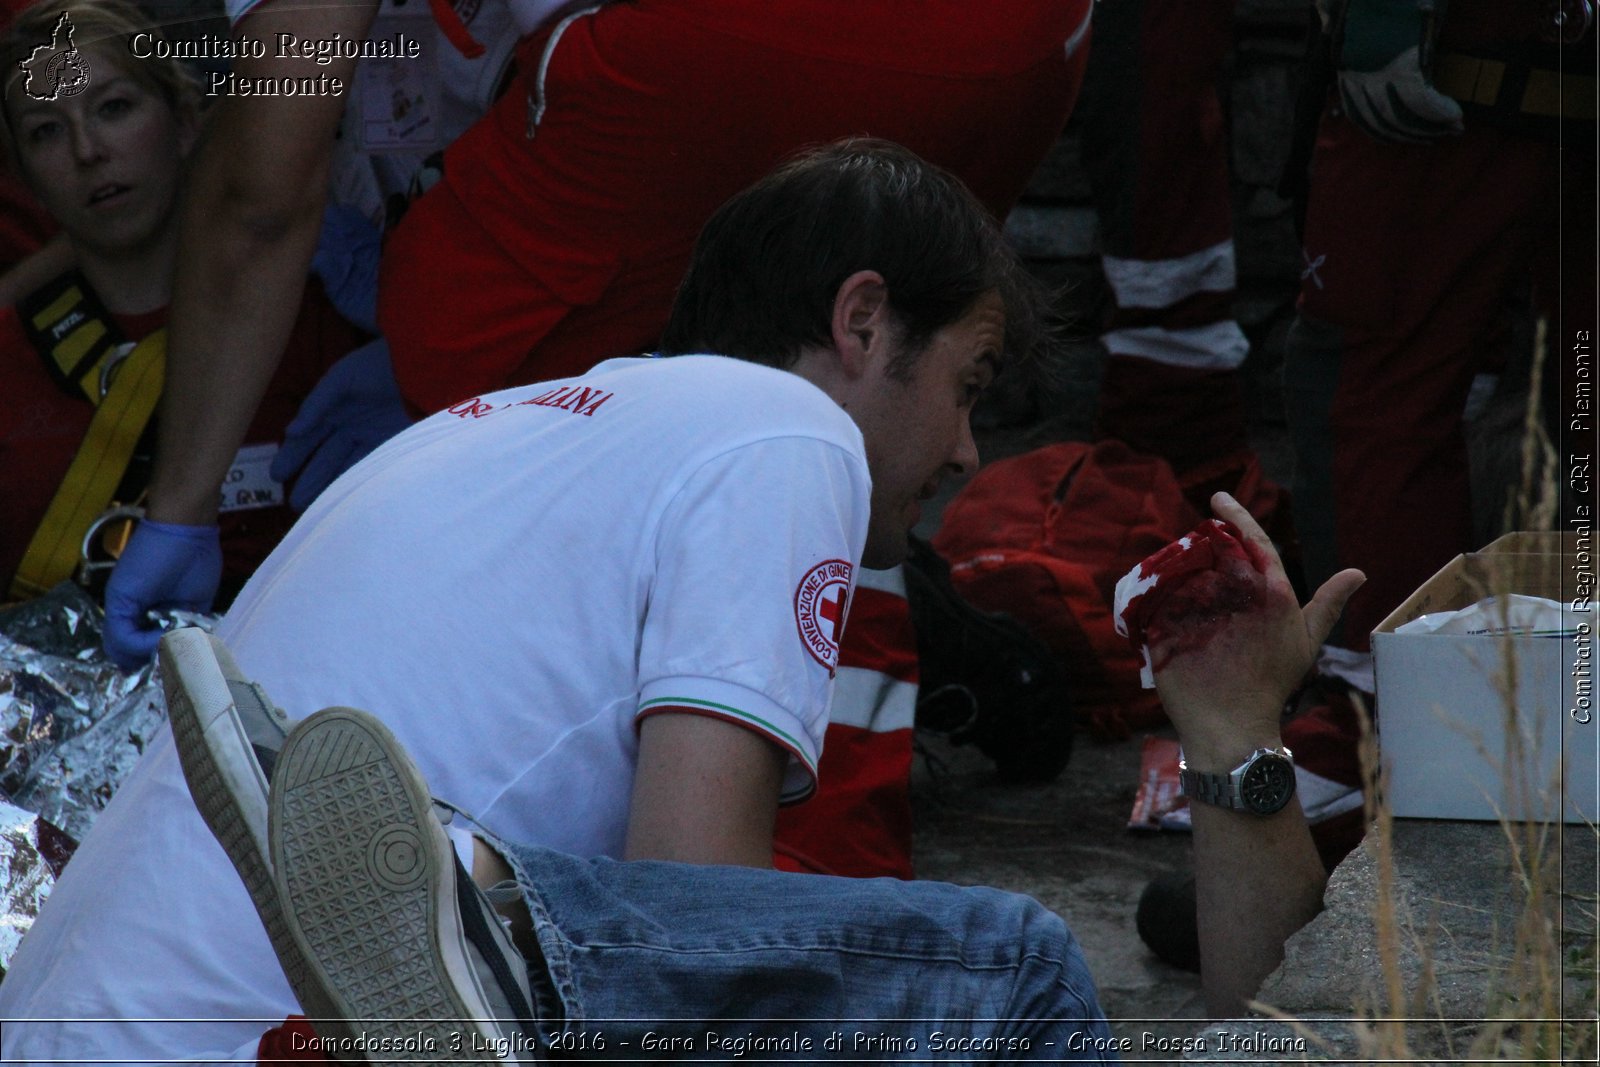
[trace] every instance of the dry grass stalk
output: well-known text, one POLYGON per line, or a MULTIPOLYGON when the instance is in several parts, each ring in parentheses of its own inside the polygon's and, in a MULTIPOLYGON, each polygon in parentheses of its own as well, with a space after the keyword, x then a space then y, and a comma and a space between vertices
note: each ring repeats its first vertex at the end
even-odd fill
MULTIPOLYGON (((1393 818, 1385 801, 1376 734, 1364 707, 1358 707, 1369 832, 1365 846, 1373 855, 1377 886, 1374 917, 1382 979, 1353 1024, 1362 1058, 1381 1061, 1569 1063, 1596 1063, 1596 899, 1563 895, 1560 857, 1565 832, 1595 835, 1596 827, 1500 819, 1511 858, 1517 901, 1504 968, 1488 982, 1481 1018, 1467 1031, 1464 1049, 1452 1037, 1451 1021, 1442 1017, 1430 945, 1437 930, 1418 938, 1409 915, 1402 914, 1393 855, 1393 818), (1421 962, 1409 992, 1405 966, 1407 941, 1421 962), (1571 993, 1577 1003, 1574 1015, 1567 1012, 1571 993)), ((1537 411, 1546 345, 1546 323, 1538 323, 1528 408, 1523 429, 1521 486, 1506 506, 1506 528, 1556 529, 1559 512, 1556 455, 1537 411)), ((1557 804, 1563 795, 1559 768, 1555 782, 1537 782, 1537 743, 1517 706, 1518 666, 1510 638, 1498 642, 1501 669, 1493 674, 1502 700, 1506 747, 1501 769, 1506 799, 1520 799, 1524 811, 1533 811, 1545 790, 1552 790, 1557 804)), ((1482 595, 1504 595, 1511 589, 1483 589, 1482 595)))

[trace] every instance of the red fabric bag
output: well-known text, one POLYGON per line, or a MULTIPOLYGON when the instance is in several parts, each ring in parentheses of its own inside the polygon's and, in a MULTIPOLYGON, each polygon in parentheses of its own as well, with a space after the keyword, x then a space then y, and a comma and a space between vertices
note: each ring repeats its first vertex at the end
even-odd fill
POLYGON ((1069 442, 1049 446, 985 466, 948 506, 933 546, 951 563, 951 577, 958 591, 980 610, 1008 612, 1034 632, 1063 661, 1077 712, 1094 735, 1109 739, 1162 725, 1166 717, 1154 692, 1140 688, 1138 656, 1114 630, 1112 612, 1114 584, 1133 566, 1195 526, 1201 518, 1185 499, 1176 477, 1165 460, 1136 452, 1116 440, 1095 443, 1069 442))

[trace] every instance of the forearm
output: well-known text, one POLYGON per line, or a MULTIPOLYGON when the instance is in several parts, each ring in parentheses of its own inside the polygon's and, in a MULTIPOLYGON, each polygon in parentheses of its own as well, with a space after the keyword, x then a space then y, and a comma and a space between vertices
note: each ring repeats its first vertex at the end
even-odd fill
MULTIPOLYGON (((167 370, 156 465, 150 482, 149 513, 153 519, 192 524, 214 520, 218 489, 280 359, 298 313, 321 219, 334 134, 343 111, 344 96, 228 97, 217 107, 186 187, 168 341, 167 370)), ((305 39, 364 38, 372 19, 377 0, 305 4, 264 4, 249 17, 250 33, 266 40, 283 31, 305 39)), ((240 58, 234 69, 241 79, 300 76, 305 61, 271 55, 240 58)), ((353 78, 354 60, 342 56, 316 70, 349 84, 353 78)))
POLYGON ((697 817, 682 822, 676 819, 674 810, 658 809, 653 815, 631 820, 623 857, 628 860, 663 860, 688 863, 766 868, 773 866, 774 818, 735 818, 710 826, 697 817))
POLYGON ((1293 791, 1292 769, 1283 761, 1280 722, 1286 699, 1315 662, 1317 650, 1363 576, 1355 570, 1341 571, 1327 581, 1302 610, 1271 544, 1251 515, 1226 493, 1211 499, 1220 523, 1204 523, 1181 542, 1143 562, 1136 576, 1143 591, 1123 608, 1122 618, 1154 657, 1156 683, 1184 750, 1194 843, 1202 982, 1208 1011, 1220 1016, 1237 1015, 1283 958, 1282 943, 1319 911, 1326 875, 1293 791))
MULTIPOLYGON (((1208 1013, 1216 1017, 1239 1015, 1265 978, 1282 962, 1284 941, 1320 911, 1326 875, 1296 797, 1283 810, 1266 817, 1191 801, 1203 993, 1208 1013)), ((1232 736, 1221 733, 1185 745, 1185 762, 1194 771, 1226 774, 1259 747, 1278 748, 1282 740, 1275 734, 1253 736, 1241 731, 1232 736)))
POLYGON ((298 313, 308 267, 315 245, 325 182, 325 167, 316 168, 293 193, 265 195, 236 173, 236 160, 207 158, 195 176, 183 219, 180 255, 170 319, 166 385, 163 394, 157 457, 149 493, 149 516, 160 521, 202 525, 214 521, 218 489, 274 373, 298 313))

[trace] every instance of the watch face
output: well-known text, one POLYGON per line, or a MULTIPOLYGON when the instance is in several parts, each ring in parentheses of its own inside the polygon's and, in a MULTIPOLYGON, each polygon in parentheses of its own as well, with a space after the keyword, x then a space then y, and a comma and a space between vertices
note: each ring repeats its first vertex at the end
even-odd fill
POLYGON ((1270 814, 1282 809, 1294 794, 1295 778, 1292 762, 1277 755, 1267 755, 1255 760, 1244 773, 1240 786, 1241 799, 1249 810, 1258 814, 1270 814))

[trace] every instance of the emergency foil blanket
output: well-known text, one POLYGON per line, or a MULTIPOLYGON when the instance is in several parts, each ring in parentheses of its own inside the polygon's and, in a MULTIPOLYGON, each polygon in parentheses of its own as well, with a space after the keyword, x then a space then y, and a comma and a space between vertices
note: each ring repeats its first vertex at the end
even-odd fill
POLYGON ((43 652, 0 635, 0 791, 14 803, 35 812, 80 838, 165 720, 164 702, 150 666, 128 676, 103 659, 72 659, 43 652))
MULTIPOLYGON (((102 655, 100 610, 75 584, 63 583, 39 598, 0 611, 0 977, 71 853, 166 720, 164 701, 154 665, 124 675, 102 655)), ((162 628, 198 624, 208 628, 214 619, 173 611, 160 620, 162 628)))
MULTIPOLYGON (((100 652, 100 609, 71 583, 62 583, 44 596, 0 612, 0 798, 37 813, 79 840, 166 721, 164 700, 154 664, 124 675, 100 652)), ((157 620, 162 629, 194 624, 210 630, 215 617, 168 611, 157 620)))
POLYGON ((0 976, 1 980, 23 936, 31 926, 75 845, 68 835, 32 813, 0 800, 0 976))
POLYGON ((64 581, 39 597, 0 609, 0 635, 40 652, 84 661, 101 659, 102 629, 100 608, 86 592, 74 582, 64 581))
MULTIPOLYGON (((66 583, 42 597, 0 613, 0 797, 43 817, 79 840, 167 719, 155 665, 124 675, 100 651, 99 608, 66 583)), ((197 624, 209 629, 215 618, 171 611, 160 620, 163 629, 197 624)))

